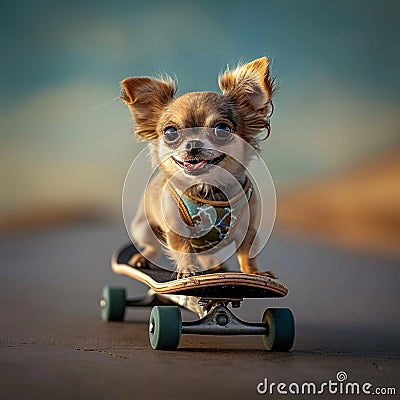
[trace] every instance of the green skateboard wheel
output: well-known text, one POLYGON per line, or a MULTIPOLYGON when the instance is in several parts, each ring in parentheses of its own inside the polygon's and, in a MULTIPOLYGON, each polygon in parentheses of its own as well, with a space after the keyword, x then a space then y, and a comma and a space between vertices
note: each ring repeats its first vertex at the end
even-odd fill
POLYGON ((123 321, 125 312, 126 302, 126 293, 124 288, 118 287, 109 287, 107 286, 103 288, 101 299, 100 301, 101 311, 101 317, 103 321, 123 321))
POLYGON ((270 308, 265 310, 262 320, 264 324, 268 325, 269 331, 268 335, 264 335, 263 338, 264 345, 267 350, 276 351, 288 351, 292 348, 295 336, 295 323, 293 314, 290 309, 284 308, 270 308))
POLYGON ((151 347, 157 350, 175 350, 179 345, 181 337, 182 323, 181 312, 178 306, 154 306, 151 312, 149 324, 149 335, 151 347))

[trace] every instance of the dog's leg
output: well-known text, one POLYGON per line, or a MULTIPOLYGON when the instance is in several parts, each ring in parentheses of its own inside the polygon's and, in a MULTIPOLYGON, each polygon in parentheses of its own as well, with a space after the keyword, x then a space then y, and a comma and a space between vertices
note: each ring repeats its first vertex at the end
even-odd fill
POLYGON ((257 232, 256 229, 250 228, 247 233, 243 241, 237 249, 237 255, 238 261, 240 265, 241 272, 248 274, 256 274, 268 276, 272 278, 276 278, 275 274, 270 271, 259 271, 257 264, 257 260, 256 257, 252 258, 249 257, 250 250, 253 243, 257 240, 256 236, 257 232))
POLYGON ((149 268, 161 254, 161 246, 151 227, 149 222, 146 217, 144 210, 143 198, 140 204, 136 215, 132 222, 130 232, 131 236, 139 246, 144 248, 141 252, 134 255, 128 262, 130 265, 141 268, 149 268))
POLYGON ((203 270, 199 267, 197 257, 188 239, 184 237, 179 235, 171 230, 166 235, 167 247, 166 252, 169 257, 175 261, 177 270, 177 279, 195 275, 203 270))

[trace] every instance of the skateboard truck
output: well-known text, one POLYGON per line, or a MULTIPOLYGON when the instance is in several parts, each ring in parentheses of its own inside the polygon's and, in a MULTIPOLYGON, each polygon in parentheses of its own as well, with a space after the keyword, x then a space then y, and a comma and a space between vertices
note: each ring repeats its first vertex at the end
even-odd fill
POLYGON ((179 346, 182 334, 211 335, 262 335, 266 350, 287 351, 293 346, 295 330, 293 313, 287 308, 269 308, 264 312, 262 323, 251 323, 243 321, 233 314, 228 307, 229 303, 239 306, 243 299, 219 299, 199 298, 192 296, 159 294, 150 289, 145 296, 134 299, 127 299, 125 288, 104 287, 100 303, 103 321, 123 321, 126 307, 145 307, 152 306, 149 324, 149 333, 150 343, 153 349, 162 350, 174 350, 179 346), (180 307, 198 314, 200 318, 195 321, 183 322, 180 307))
POLYGON ((267 325, 259 323, 250 323, 243 321, 234 315, 227 307, 224 301, 218 302, 214 304, 206 315, 202 318, 196 321, 190 322, 183 322, 181 332, 183 334, 221 335, 268 335, 269 330, 267 325))

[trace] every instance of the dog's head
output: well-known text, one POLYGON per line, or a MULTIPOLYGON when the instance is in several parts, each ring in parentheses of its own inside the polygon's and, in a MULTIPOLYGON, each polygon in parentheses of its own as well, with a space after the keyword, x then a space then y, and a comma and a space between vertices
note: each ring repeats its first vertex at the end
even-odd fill
POLYGON ((237 178, 241 178, 244 169, 252 155, 248 148, 258 151, 260 135, 266 128, 269 134, 269 117, 272 111, 272 97, 274 90, 273 80, 270 75, 268 58, 264 57, 231 70, 227 69, 219 78, 219 84, 222 94, 210 92, 194 92, 185 94, 175 98, 176 84, 170 79, 157 79, 145 77, 126 78, 123 82, 121 96, 129 107, 137 123, 135 131, 138 136, 151 144, 153 163, 160 166, 167 174, 172 175, 180 170, 189 178, 198 181, 217 166, 227 170, 237 178))

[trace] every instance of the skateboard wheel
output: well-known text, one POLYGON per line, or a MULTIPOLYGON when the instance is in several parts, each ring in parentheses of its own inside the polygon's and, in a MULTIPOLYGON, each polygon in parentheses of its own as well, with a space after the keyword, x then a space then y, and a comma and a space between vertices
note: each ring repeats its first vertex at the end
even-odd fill
POLYGON ((267 350, 278 351, 289 351, 293 346, 295 334, 295 323, 293 314, 290 309, 284 308, 270 308, 265 310, 262 320, 264 324, 268 325, 269 331, 268 335, 264 335, 263 338, 264 345, 267 350))
POLYGON ((100 301, 101 313, 101 317, 103 321, 123 321, 125 312, 126 302, 126 293, 124 288, 118 287, 109 287, 107 286, 103 288, 101 299, 100 301))
POLYGON ((149 324, 149 335, 151 347, 157 350, 175 350, 179 345, 181 337, 182 323, 181 312, 178 306, 156 306, 152 308, 149 324))

